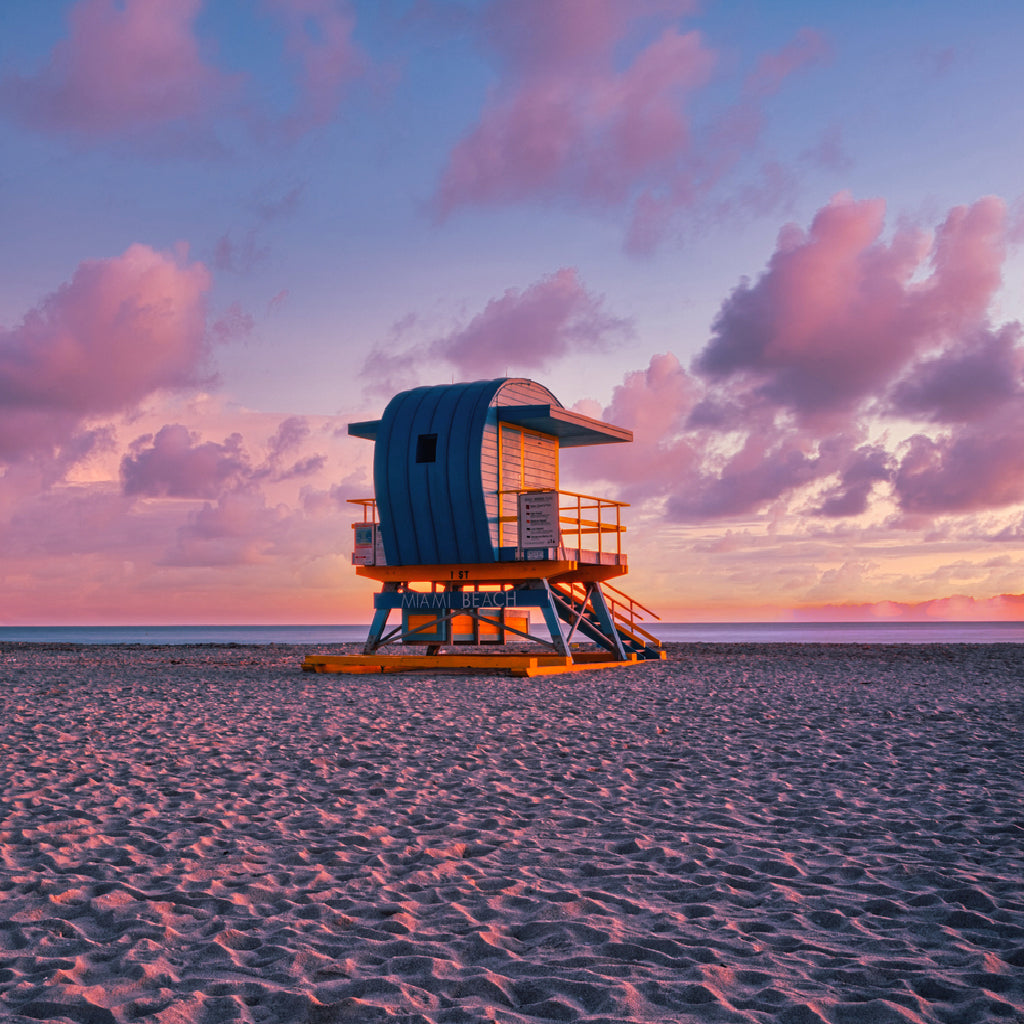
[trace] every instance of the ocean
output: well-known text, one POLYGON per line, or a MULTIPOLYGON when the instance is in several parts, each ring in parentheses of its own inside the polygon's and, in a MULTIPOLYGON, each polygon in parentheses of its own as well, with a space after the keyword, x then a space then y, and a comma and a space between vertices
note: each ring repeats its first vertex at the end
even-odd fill
MULTIPOLYGON (((863 643, 869 644, 926 643, 1024 643, 1024 622, 933 622, 656 623, 648 628, 664 642, 756 643, 863 643)), ((120 626, 0 627, 0 642, 31 642, 97 644, 178 645, 186 644, 297 645, 363 642, 369 627, 359 624, 336 625, 120 626)))

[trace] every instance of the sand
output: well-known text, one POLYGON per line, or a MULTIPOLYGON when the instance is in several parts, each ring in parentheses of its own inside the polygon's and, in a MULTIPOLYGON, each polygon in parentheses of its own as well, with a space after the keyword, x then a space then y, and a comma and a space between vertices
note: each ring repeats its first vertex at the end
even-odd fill
POLYGON ((109 647, 5 643, 0 651, 0 1015, 7 1020, 202 1022, 741 1021, 785 1024, 1024 1021, 1024 645, 672 645, 669 661, 624 670, 528 680, 466 676, 320 676, 299 671, 305 647, 109 647))

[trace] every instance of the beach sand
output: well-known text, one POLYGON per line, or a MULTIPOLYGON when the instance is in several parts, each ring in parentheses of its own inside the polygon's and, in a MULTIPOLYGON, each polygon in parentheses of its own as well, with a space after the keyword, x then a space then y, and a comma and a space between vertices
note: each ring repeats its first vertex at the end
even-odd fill
POLYGON ((0 658, 0 1018, 14 1020, 206 1022, 751 1021, 783 1024, 1024 1021, 1024 645, 671 645, 669 661, 626 669, 534 679, 431 675, 345 677, 301 673, 302 655, 344 650, 279 646, 111 647, 4 643, 0 658))

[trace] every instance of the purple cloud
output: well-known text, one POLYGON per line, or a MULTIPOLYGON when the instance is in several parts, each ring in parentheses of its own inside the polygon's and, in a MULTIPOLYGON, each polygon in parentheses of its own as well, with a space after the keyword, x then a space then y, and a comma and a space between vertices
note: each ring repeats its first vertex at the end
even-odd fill
POLYGON ((944 423, 975 421, 990 415, 1002 405, 1021 394, 1021 380, 1024 367, 1024 351, 1018 346, 1024 331, 1015 321, 995 330, 985 327, 959 340, 939 354, 922 360, 912 366, 904 378, 894 386, 890 399, 892 412, 898 415, 921 417, 944 423))
POLYGON ((201 264, 186 264, 142 245, 133 245, 120 257, 81 263, 71 281, 50 295, 11 330, 0 329, 0 460, 11 460, 68 442, 88 417, 130 410, 144 397, 160 389, 191 386, 199 383, 207 349, 205 297, 211 277, 201 264))
POLYGON ((712 338, 695 362, 695 372, 730 389, 743 387, 752 398, 789 411, 802 418, 849 414, 865 399, 876 398, 920 354, 939 345, 955 343, 982 325, 999 283, 1005 252, 1005 205, 993 196, 951 211, 932 243, 921 231, 900 228, 888 245, 881 240, 885 204, 880 200, 856 201, 840 196, 817 214, 808 233, 792 225, 784 228, 768 267, 755 283, 743 281, 722 306, 714 322, 712 338), (933 271, 922 283, 918 276, 930 261, 933 271))
POLYGON ((10 75, 0 81, 0 102, 32 127, 97 136, 124 135, 156 126, 200 120, 209 108, 219 106, 235 87, 233 81, 204 62, 192 27, 203 0, 79 0, 68 13, 68 35, 55 46, 46 65, 34 74, 25 77, 10 75))
POLYGON ((613 338, 629 335, 629 322, 611 316, 603 310, 603 300, 587 291, 574 268, 564 268, 523 290, 509 289, 500 298, 494 299, 464 328, 436 341, 431 347, 432 353, 453 363, 461 373, 469 375, 503 372, 508 365, 526 370, 544 367, 566 354, 606 349, 613 338))
POLYGON ((122 458, 121 471, 124 495, 129 496, 191 498, 215 498, 230 485, 236 484, 249 475, 250 467, 242 446, 242 436, 236 432, 222 443, 209 442, 199 443, 196 435, 180 424, 165 425, 155 436, 145 435, 132 444, 132 452, 122 458))

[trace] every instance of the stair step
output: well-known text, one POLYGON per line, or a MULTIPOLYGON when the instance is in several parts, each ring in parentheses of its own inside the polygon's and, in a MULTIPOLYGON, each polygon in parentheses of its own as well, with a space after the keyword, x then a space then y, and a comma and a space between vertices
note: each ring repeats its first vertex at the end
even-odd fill
MULTIPOLYGON (((559 617, 587 635, 594 633, 610 643, 611 638, 606 635, 599 619, 592 608, 588 609, 589 595, 585 593, 581 595, 576 592, 571 584, 554 583, 551 587, 559 617)), ((631 620, 627 619, 617 611, 616 602, 605 597, 616 635, 624 650, 645 660, 664 658, 664 653, 660 645, 654 638, 646 639, 647 634, 631 620)))

